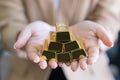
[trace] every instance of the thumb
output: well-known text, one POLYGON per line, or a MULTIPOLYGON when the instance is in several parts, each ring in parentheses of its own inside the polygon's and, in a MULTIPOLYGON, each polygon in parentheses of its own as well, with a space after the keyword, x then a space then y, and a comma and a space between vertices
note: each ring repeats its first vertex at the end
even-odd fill
POLYGON ((110 38, 110 37, 107 32, 108 31, 104 31, 106 30, 101 26, 99 27, 97 27, 96 30, 97 37, 103 42, 106 46, 111 47, 113 46, 113 42, 110 38))
POLYGON ((17 49, 22 48, 24 45, 25 47, 25 45, 31 36, 32 34, 32 30, 28 27, 26 28, 22 31, 20 33, 17 40, 14 45, 14 48, 17 49))

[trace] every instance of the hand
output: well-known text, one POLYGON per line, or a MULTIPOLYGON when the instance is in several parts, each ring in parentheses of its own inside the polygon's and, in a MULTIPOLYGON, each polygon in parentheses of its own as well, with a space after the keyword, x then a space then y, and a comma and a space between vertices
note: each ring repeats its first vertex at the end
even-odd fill
MULTIPOLYGON (((39 63, 37 64, 39 65, 41 69, 45 69, 47 66, 47 62, 43 59, 41 59, 39 55, 40 55, 40 51, 42 50, 44 43, 45 39, 49 39, 49 32, 51 31, 55 31, 55 27, 53 27, 44 22, 40 21, 36 21, 38 22, 34 22, 30 24, 21 31, 15 44, 14 47, 15 48, 18 55, 25 54, 23 55, 27 56, 27 58, 35 63, 39 63)), ((49 66, 50 64, 51 68, 55 68, 57 67, 57 63, 53 61, 49 61, 49 66)))
POLYGON ((71 63, 71 69, 74 71, 76 71, 79 65, 82 70, 86 70, 88 65, 94 64, 97 60, 99 58, 100 50, 99 52, 100 46, 100 42, 101 40, 104 44, 105 45, 109 47, 111 47, 113 44, 108 34, 107 35, 107 30, 104 29, 104 27, 96 23, 89 21, 83 21, 70 27, 70 29, 78 40, 79 40, 80 38, 83 43, 84 48, 86 49, 88 54, 88 58, 80 59, 79 62, 75 61, 71 63))

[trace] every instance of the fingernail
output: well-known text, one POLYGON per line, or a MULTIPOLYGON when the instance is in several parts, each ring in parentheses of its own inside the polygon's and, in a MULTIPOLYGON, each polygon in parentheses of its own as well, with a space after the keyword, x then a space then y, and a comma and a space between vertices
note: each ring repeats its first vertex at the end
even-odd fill
POLYGON ((41 61, 40 63, 40 67, 41 69, 45 69, 47 67, 47 63, 45 61, 41 61))
POLYGON ((89 58, 87 62, 89 66, 90 65, 91 65, 95 63, 95 58, 89 58))
POLYGON ((18 49, 16 47, 16 42, 13 47, 14 49, 18 49))
POLYGON ((37 57, 32 61, 35 63, 36 63, 40 62, 40 58, 38 57, 37 57))
POLYGON ((87 64, 83 62, 81 62, 80 67, 84 72, 87 68, 87 64))
POLYGON ((45 69, 47 67, 45 65, 41 65, 40 67, 41 69, 45 69))
POLYGON ((55 62, 51 62, 51 68, 54 69, 57 67, 57 63, 55 62))

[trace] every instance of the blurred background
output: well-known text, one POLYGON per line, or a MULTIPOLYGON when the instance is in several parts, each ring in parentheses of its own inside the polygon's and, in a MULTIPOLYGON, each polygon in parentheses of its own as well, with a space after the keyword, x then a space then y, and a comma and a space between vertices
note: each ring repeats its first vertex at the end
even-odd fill
POLYGON ((0 37, 0 80, 5 80, 6 77, 8 72, 9 72, 10 66, 10 62, 9 61, 11 60, 9 60, 11 56, 8 52, 3 49, 1 43, 1 35, 0 37))
POLYGON ((107 54, 109 58, 110 62, 109 63, 111 70, 113 74, 116 79, 116 80, 120 80, 120 31, 118 34, 118 38, 115 44, 112 48, 107 51, 107 54))

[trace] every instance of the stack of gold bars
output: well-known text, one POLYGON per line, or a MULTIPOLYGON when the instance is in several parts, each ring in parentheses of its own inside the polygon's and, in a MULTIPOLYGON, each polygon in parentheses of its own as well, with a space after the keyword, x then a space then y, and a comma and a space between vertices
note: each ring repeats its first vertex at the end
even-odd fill
POLYGON ((56 32, 51 32, 50 35, 50 42, 48 43, 47 39, 44 44, 44 46, 41 57, 44 57, 44 59, 49 60, 54 59, 58 62, 69 62, 77 60, 79 60, 79 59, 87 56, 87 54, 85 50, 81 44, 80 45, 79 41, 76 40, 73 35, 69 30, 68 28, 68 24, 63 23, 60 23, 56 24, 56 32))

